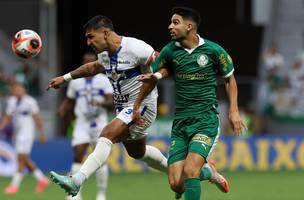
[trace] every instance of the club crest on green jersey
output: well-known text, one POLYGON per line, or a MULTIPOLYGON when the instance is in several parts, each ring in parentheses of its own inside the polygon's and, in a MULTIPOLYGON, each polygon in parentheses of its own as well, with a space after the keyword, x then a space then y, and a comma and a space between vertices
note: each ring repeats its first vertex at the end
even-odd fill
POLYGON ((197 62, 200 67, 203 67, 207 65, 208 63, 208 56, 204 54, 201 54, 199 57, 198 55, 197 62))

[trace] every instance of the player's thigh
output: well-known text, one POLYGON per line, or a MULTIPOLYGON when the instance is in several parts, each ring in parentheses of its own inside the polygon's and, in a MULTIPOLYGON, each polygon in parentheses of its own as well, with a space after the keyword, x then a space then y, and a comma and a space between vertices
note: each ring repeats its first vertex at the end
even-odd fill
POLYGON ((136 140, 127 140, 123 141, 123 143, 128 153, 128 155, 136 159, 142 158, 144 156, 146 149, 146 137, 143 137, 143 138, 136 140))
POLYGON ((141 115, 145 122, 143 126, 136 125, 132 118, 133 114, 133 107, 127 107, 123 109, 118 113, 117 118, 122 120, 129 128, 129 135, 127 139, 128 140, 137 140, 143 138, 147 136, 147 132, 146 129, 149 128, 156 118, 157 112, 155 104, 151 103, 152 104, 147 104, 143 105, 140 109, 141 111, 141 115))
POLYGON ((178 161, 168 165, 168 178, 171 189, 175 191, 176 192, 182 192, 184 187, 183 183, 184 181, 184 177, 183 172, 184 164, 185 160, 181 160, 179 161, 178 161))
POLYGON ((205 159, 207 160, 209 156, 217 142, 219 135, 219 123, 217 115, 212 113, 212 114, 206 116, 201 118, 202 117, 196 117, 193 119, 193 123, 192 125, 187 127, 187 131, 188 135, 191 135, 188 150, 189 153, 194 153, 199 155, 205 159))
POLYGON ((190 152, 191 153, 188 153, 186 160, 185 159, 183 173, 186 179, 187 178, 194 178, 199 177, 200 173, 202 167, 206 161, 204 157, 199 154, 190 152))
POLYGON ((175 119, 173 122, 171 133, 171 139, 170 137, 171 143, 169 149, 169 154, 168 163, 169 165, 182 160, 185 160, 187 156, 188 151, 188 147, 189 141, 188 136, 185 134, 184 129, 184 120, 180 119, 175 119))
POLYGON ((114 143, 122 141, 128 137, 128 125, 121 120, 122 119, 114 118, 110 123, 105 126, 101 132, 101 137, 105 137, 112 141, 114 143))

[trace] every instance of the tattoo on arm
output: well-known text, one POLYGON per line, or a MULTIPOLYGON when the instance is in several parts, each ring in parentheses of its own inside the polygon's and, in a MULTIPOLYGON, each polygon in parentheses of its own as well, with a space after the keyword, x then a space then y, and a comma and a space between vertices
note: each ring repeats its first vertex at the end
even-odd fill
POLYGON ((77 78, 93 76, 104 71, 104 67, 97 61, 95 61, 83 65, 76 69, 71 72, 71 75, 73 79, 77 79, 77 78))

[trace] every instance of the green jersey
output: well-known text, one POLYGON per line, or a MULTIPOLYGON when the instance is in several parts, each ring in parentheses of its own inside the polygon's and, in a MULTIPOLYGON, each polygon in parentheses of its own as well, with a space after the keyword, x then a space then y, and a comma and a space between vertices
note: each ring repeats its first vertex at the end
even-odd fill
POLYGON ((212 109, 217 110, 218 103, 217 94, 217 80, 216 82, 217 75, 224 77, 228 77, 233 73, 234 69, 232 59, 222 47, 213 42, 200 38, 199 46, 190 50, 182 48, 179 42, 172 41, 163 48, 152 65, 154 72, 163 67, 169 68, 174 76, 176 91, 175 97, 176 107, 175 118, 181 118, 193 116, 198 116, 212 109))

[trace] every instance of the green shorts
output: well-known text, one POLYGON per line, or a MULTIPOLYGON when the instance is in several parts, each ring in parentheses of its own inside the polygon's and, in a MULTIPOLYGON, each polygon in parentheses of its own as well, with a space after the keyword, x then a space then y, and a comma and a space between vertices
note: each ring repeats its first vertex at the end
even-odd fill
POLYGON ((219 136, 219 121, 218 114, 210 111, 202 116, 197 116, 178 119, 174 119, 171 134, 171 143, 169 151, 169 155, 168 164, 171 164, 181 160, 185 160, 189 152, 196 153, 207 159, 213 148, 216 144, 219 136))

